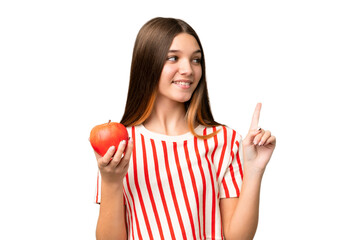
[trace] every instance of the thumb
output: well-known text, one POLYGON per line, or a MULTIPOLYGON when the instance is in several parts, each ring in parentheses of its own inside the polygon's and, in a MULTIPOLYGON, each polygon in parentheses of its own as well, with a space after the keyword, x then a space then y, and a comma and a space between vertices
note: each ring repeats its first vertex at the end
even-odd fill
POLYGON ((100 168, 103 167, 107 166, 110 162, 112 160, 112 156, 114 155, 116 147, 115 146, 111 146, 108 150, 103 157, 99 158, 98 159, 98 164, 100 168))

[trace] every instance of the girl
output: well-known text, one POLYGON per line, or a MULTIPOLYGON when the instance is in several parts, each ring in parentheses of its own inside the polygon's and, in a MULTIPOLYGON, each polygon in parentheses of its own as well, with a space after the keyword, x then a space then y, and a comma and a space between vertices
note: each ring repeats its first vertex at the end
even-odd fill
POLYGON ((275 137, 269 132, 258 127, 261 104, 257 104, 248 134, 244 140, 236 131, 215 121, 210 108, 206 82, 204 53, 199 38, 193 29, 182 20, 170 18, 153 18, 140 29, 134 46, 128 94, 125 111, 121 123, 126 126, 130 137, 128 142, 121 142, 116 152, 112 146, 103 157, 95 153, 100 173, 98 180, 97 197, 96 202, 101 203, 96 233, 97 239, 252 239, 255 234, 258 220, 260 185, 265 168, 275 147, 275 137))

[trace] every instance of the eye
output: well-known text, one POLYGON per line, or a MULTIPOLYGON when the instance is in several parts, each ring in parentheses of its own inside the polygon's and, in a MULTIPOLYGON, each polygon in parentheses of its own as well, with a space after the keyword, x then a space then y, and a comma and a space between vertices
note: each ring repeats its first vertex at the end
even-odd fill
POLYGON ((201 62, 201 58, 195 58, 194 57, 193 62, 196 63, 200 64, 201 62))
POLYGON ((176 56, 171 56, 167 57, 167 60, 170 61, 174 61, 178 60, 178 57, 176 56))

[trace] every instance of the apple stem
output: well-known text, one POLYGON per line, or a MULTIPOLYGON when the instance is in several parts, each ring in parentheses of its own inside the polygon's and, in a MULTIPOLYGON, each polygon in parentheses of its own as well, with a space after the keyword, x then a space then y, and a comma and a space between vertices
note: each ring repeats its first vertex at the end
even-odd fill
POLYGON ((110 120, 109 120, 108 124, 112 121, 110 120))

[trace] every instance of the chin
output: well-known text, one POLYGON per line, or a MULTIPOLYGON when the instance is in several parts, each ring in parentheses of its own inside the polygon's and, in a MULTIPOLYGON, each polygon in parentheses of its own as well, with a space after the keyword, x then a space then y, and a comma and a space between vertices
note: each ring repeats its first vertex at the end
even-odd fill
POLYGON ((176 98, 176 100, 175 101, 183 103, 188 102, 191 98, 191 96, 186 96, 188 97, 182 97, 176 98))

